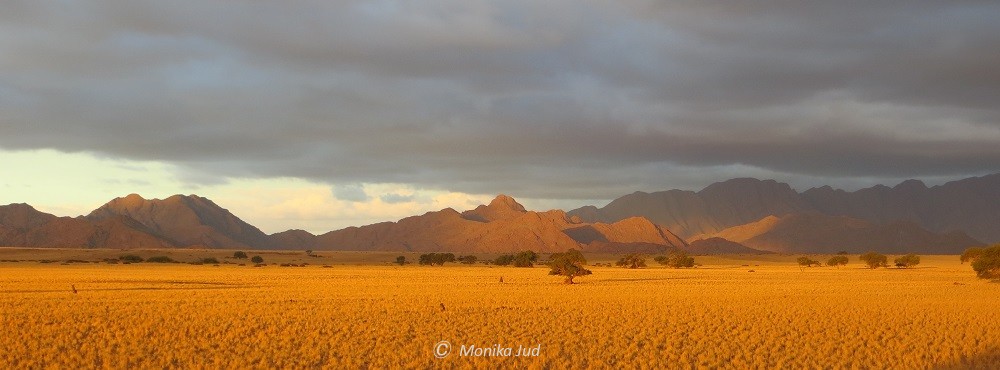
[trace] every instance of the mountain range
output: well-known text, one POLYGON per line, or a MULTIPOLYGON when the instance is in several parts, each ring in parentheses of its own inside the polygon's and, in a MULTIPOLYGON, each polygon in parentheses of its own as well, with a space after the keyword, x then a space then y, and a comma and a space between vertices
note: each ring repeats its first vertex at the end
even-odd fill
POLYGON ((359 250, 476 253, 496 253, 526 250, 557 252, 572 248, 593 252, 620 253, 660 253, 681 249, 696 254, 810 253, 859 252, 875 249, 887 253, 956 253, 966 248, 1000 240, 1000 173, 929 187, 913 179, 891 188, 881 185, 852 192, 822 187, 799 193, 783 182, 744 178, 715 183, 699 191, 672 190, 652 193, 638 192, 618 198, 601 208, 587 206, 567 212, 556 210, 540 212, 527 210, 511 197, 501 194, 488 204, 461 212, 448 208, 391 222, 341 229, 317 235, 301 230, 290 230, 268 235, 206 198, 195 195, 177 195, 162 199, 147 199, 135 194, 115 199, 82 217, 60 217, 43 213, 26 204, 0 205, 0 246, 17 247, 116 248, 156 248, 189 247, 237 249, 359 250))

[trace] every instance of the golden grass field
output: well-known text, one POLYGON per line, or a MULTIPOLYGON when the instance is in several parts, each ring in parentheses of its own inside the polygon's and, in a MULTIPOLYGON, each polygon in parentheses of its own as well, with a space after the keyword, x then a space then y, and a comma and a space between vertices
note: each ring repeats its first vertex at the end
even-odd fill
MULTIPOLYGON (((696 257, 702 267, 678 270, 655 267, 637 270, 595 266, 593 275, 577 278, 578 285, 565 285, 543 267, 526 268, 450 265, 442 267, 394 266, 383 263, 398 254, 321 253, 320 263, 304 267, 162 264, 116 265, 0 262, 0 368, 486 368, 507 367, 554 368, 1000 368, 1000 284, 977 279, 968 264, 960 265, 956 256, 924 256, 916 269, 863 269, 855 256, 847 267, 798 268, 792 256, 696 257), (461 357, 457 348, 463 344, 541 347, 538 357, 461 357), (450 356, 440 359, 433 355, 435 344, 443 339, 454 345, 450 356)), ((53 251, 64 255, 122 254, 116 251, 53 251)), ((309 258, 291 253, 270 255, 270 260, 309 258)), ((16 252, 0 251, 0 258, 9 258, 16 252)))

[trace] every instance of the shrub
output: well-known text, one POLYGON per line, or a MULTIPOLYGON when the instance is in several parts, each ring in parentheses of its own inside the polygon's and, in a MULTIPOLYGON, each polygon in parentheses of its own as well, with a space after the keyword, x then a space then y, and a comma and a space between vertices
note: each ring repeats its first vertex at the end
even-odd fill
POLYGON ((827 263, 828 266, 835 266, 839 267, 840 266, 847 265, 849 260, 848 257, 842 255, 838 255, 829 259, 827 263))
POLYGON ((920 264, 920 257, 914 254, 907 254, 907 255, 899 257, 894 260, 895 266, 901 268, 908 268, 920 264))
POLYGON ((247 254, 245 252, 241 251, 236 251, 235 253, 234 251, 233 257, 237 259, 244 259, 248 258, 247 254))
POLYGON ((155 263, 175 263, 176 261, 169 257, 165 256, 155 256, 147 259, 146 262, 155 263))
POLYGON ((982 253, 972 262, 972 266, 978 277, 990 279, 1000 278, 1000 243, 992 247, 984 249, 982 253))
POLYGON ((397 257, 396 256, 395 263, 401 266, 407 264, 406 257, 401 255, 397 257))
POLYGON ((261 264, 265 261, 264 260, 261 256, 257 255, 258 256, 253 256, 250 261, 256 264, 261 264))
POLYGON ((465 256, 461 256, 457 258, 457 261, 463 264, 475 264, 478 260, 479 259, 475 256, 471 255, 467 255, 465 256))
POLYGON ((142 258, 136 255, 124 255, 120 256, 119 260, 125 263, 139 263, 144 262, 142 258))
POLYGON ((565 284, 574 284, 573 279, 578 276, 589 275, 593 273, 584 267, 586 264, 586 260, 580 251, 574 249, 570 249, 563 253, 556 253, 551 255, 549 266, 551 269, 549 275, 556 275, 565 276, 565 284))
POLYGON ((880 267, 887 267, 887 258, 886 256, 873 251, 872 252, 868 252, 858 257, 860 260, 866 263, 869 268, 874 269, 880 267))
POLYGON ((616 263, 617 266, 632 269, 645 268, 646 266, 645 258, 639 254, 627 254, 618 261, 616 263))
POLYGON ((212 257, 209 257, 201 259, 201 263, 206 264, 219 264, 219 262, 216 258, 212 257))

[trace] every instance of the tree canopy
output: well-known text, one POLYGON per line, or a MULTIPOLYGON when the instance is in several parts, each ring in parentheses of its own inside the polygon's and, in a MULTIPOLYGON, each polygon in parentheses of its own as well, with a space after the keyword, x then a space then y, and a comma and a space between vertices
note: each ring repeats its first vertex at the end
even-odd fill
POLYGON ((988 279, 993 279, 1000 278, 1000 243, 989 248, 984 249, 982 253, 972 262, 972 266, 978 277, 988 279))
POLYGON ((674 268, 694 267, 694 258, 689 256, 686 251, 676 250, 671 252, 666 256, 658 256, 653 260, 662 265, 674 268))
POLYGON ((866 263, 869 268, 874 269, 880 267, 887 267, 887 258, 885 255, 872 251, 859 256, 860 260, 866 263))
POLYGON ((587 263, 586 259, 580 251, 575 249, 570 249, 565 252, 552 254, 548 265, 551 269, 549 275, 556 275, 565 276, 565 284, 574 284, 574 278, 578 276, 590 275, 592 272, 584 267, 587 263))
POLYGON ((646 262, 645 257, 639 254, 627 254, 618 261, 616 263, 617 266, 631 269, 646 268, 646 262))

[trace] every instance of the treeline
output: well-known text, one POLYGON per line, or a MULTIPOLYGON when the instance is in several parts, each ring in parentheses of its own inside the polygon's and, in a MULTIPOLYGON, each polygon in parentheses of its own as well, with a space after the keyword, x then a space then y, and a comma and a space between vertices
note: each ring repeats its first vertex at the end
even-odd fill
MULTIPOLYGON (((664 266, 674 268, 687 268, 694 267, 695 263, 694 258, 689 256, 687 252, 679 250, 674 250, 668 254, 654 257, 653 260, 657 263, 664 266)), ((631 269, 646 268, 646 257, 641 254, 627 254, 620 259, 614 264, 617 266, 631 269)))
MULTIPOLYGON (((492 260, 486 260, 480 261, 477 256, 472 255, 456 256, 452 253, 429 253, 420 255, 418 261, 419 265, 436 265, 440 266, 450 262, 456 262, 464 264, 474 264, 478 262, 500 266, 529 267, 533 267, 538 261, 539 255, 531 250, 519 252, 515 254, 507 254, 501 255, 492 260)), ((403 265, 407 263, 405 256, 397 256, 395 264, 403 265)))

